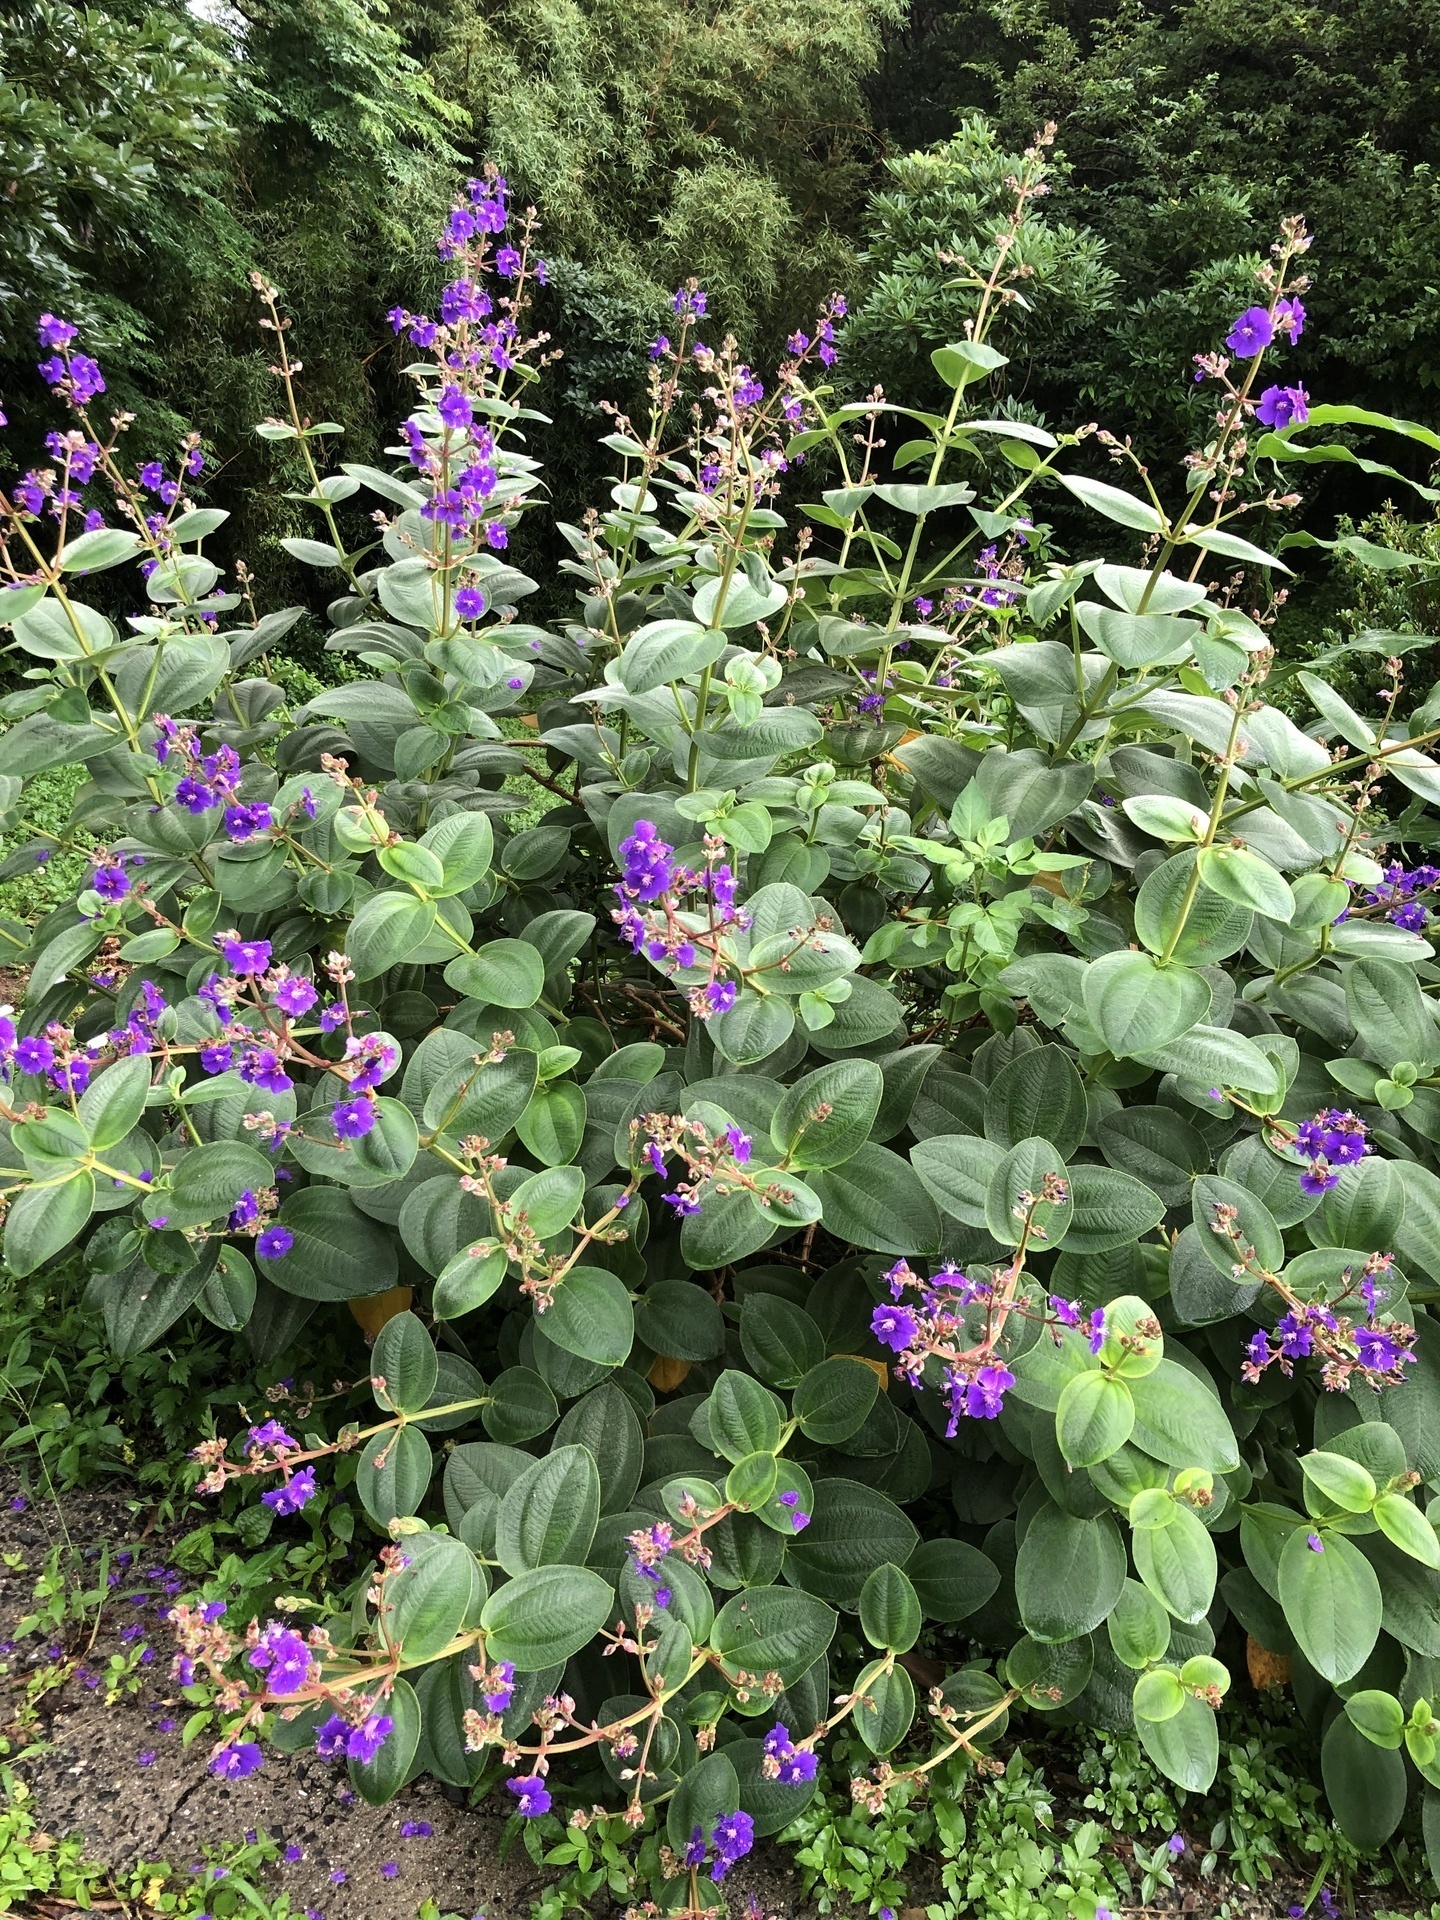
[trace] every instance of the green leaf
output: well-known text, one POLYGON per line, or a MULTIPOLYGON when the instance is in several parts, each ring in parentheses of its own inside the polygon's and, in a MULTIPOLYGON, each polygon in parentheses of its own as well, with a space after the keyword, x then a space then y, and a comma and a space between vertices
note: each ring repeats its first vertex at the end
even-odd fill
POLYGON ((1234 1210, 1234 1226, 1246 1244, 1254 1249, 1261 1268, 1278 1275, 1285 1262, 1284 1240, 1265 1204, 1248 1189, 1221 1177, 1205 1174, 1195 1180, 1192 1190, 1192 1214, 1203 1251, 1219 1272, 1230 1278, 1237 1259, 1236 1250, 1228 1235, 1214 1231, 1222 1223, 1219 1210, 1234 1210))
POLYGON ((1085 1013, 1111 1052, 1118 1057, 1137 1054, 1172 1041, 1208 1017, 1212 999, 1211 985, 1200 975, 1178 965, 1161 966, 1147 954, 1129 951, 1108 954, 1086 967, 1083 986, 1085 1013))
POLYGON ((1373 1515, 1382 1533, 1400 1550, 1432 1570, 1440 1570, 1440 1541, 1431 1522, 1419 1508, 1400 1494, 1382 1495, 1374 1504, 1373 1515))
POLYGON ((479 1134, 496 1146, 527 1109, 534 1094, 538 1076, 538 1055, 526 1049, 512 1046, 498 1062, 469 1051, 466 1060, 443 1073, 424 1097, 423 1116, 426 1129, 442 1131, 452 1141, 479 1134))
POLYGON ((805 1169, 834 1167, 850 1159, 868 1140, 885 1088, 880 1068, 872 1061, 851 1059, 829 1063, 808 1074, 786 1091, 771 1122, 771 1140, 787 1166, 805 1169))
POLYGON ((347 1192, 332 1187, 311 1186, 287 1198, 276 1219, 294 1235, 293 1247, 283 1256, 256 1256, 262 1273, 282 1290, 310 1300, 337 1302, 386 1291, 398 1283, 398 1258, 393 1238, 359 1210, 347 1192))
POLYGON ((125 1056, 98 1076, 81 1097, 77 1116, 95 1151, 102 1153, 121 1142, 139 1122, 144 1111, 151 1082, 151 1062, 147 1054, 125 1056))
POLYGON ((390 1578, 385 1591, 390 1610, 387 1622, 388 1639, 402 1648, 406 1663, 426 1663, 441 1654, 478 1609, 484 1592, 484 1575, 473 1553, 462 1541, 446 1533, 428 1532, 405 1535, 403 1551, 408 1565, 390 1578))
POLYGON ((1095 1255, 1130 1245, 1159 1224, 1165 1213, 1165 1201, 1142 1181, 1108 1167, 1080 1165, 1069 1170, 1068 1181, 1072 1214, 1064 1237, 1067 1255, 1095 1255))
POLYGON ((1009 1685, 1020 1689, 1025 1703, 1040 1711, 1055 1711, 1076 1699, 1087 1689, 1094 1667, 1094 1646, 1089 1634, 1064 1643, 1041 1643, 1027 1635, 1013 1647, 1004 1662, 1004 1673, 1009 1685))
POLYGON ((1108 519, 1133 530, 1154 534, 1164 531, 1164 522, 1160 513, 1154 506, 1110 484, 1075 475, 1056 474, 1055 478, 1076 498, 1108 519))
POLYGON ((869 1141, 842 1165, 814 1172, 809 1184, 820 1200, 827 1229, 837 1239, 878 1252, 925 1256, 939 1252, 941 1238, 940 1221, 933 1202, 912 1168, 893 1151, 869 1141))
POLYGON ((628 1357, 634 1341, 634 1316, 626 1286, 614 1275, 602 1269, 582 1267, 572 1269, 556 1287, 551 1302, 540 1322, 547 1337, 567 1352, 604 1366, 621 1366, 628 1357))
POLYGON ((626 1509, 639 1483, 643 1467, 644 1439, 633 1401, 623 1389, 608 1381, 588 1392, 571 1406, 555 1432, 556 1447, 576 1445, 586 1448, 594 1459, 599 1477, 601 1512, 608 1514, 626 1509))
POLYGON ((874 1569, 865 1582, 859 1598, 859 1614, 862 1631, 873 1647, 898 1653, 910 1650, 918 1639, 922 1625, 922 1610, 916 1591, 904 1572, 891 1562, 874 1569))
POLYGON ((621 683, 633 695, 643 694, 696 673, 717 661, 730 641, 723 629, 707 628, 695 621, 669 619, 653 622, 637 629, 626 642, 617 664, 621 683))
POLYGON ((360 982, 371 980, 399 964, 423 944, 436 924, 437 910, 433 901, 398 892, 376 892, 363 901, 356 913, 346 939, 346 951, 360 982))
POLYGON ((524 1216, 534 1233, 542 1240, 549 1239, 571 1223, 584 1200, 586 1181, 584 1172, 578 1167, 565 1165, 546 1168, 522 1181, 507 1202, 512 1218, 524 1216))
POLYGON ((797 1386, 792 1397, 792 1412, 804 1437, 820 1445, 837 1446, 853 1436, 863 1426, 878 1398, 881 1386, 875 1369, 861 1359, 835 1356, 810 1369, 797 1386))
POLYGON ((1173 1361, 1164 1360, 1147 1376, 1127 1381, 1137 1411, 1132 1443, 1155 1459, 1176 1467, 1199 1466, 1213 1473, 1230 1473, 1239 1466, 1239 1454, 1234 1433, 1220 1400, 1191 1373, 1173 1361))
POLYGON ((1301 1456, 1299 1462, 1304 1477, 1332 1503, 1348 1513, 1369 1513, 1378 1491, 1373 1477, 1361 1464, 1340 1454, 1317 1450, 1301 1456))
POLYGON ((446 1264, 436 1281, 432 1296, 432 1311, 437 1319, 454 1319, 474 1310, 492 1297, 503 1283, 508 1269, 508 1259, 503 1249, 488 1241, 482 1241, 464 1249, 446 1264))
POLYGON ((1215 846, 1200 849, 1196 857, 1203 886, 1222 898, 1288 925, 1295 914, 1295 898, 1290 886, 1268 861, 1248 848, 1235 846, 1215 846))
POLYGON ((452 959, 443 972, 447 984, 469 997, 495 1007, 519 1009, 533 1007, 543 994, 545 975, 543 959, 535 947, 523 939, 502 939, 489 942, 476 953, 452 959))
POLYGON ((838 1620, 831 1608, 809 1594, 781 1587, 762 1587, 736 1595, 717 1614, 710 1636, 710 1644, 719 1657, 728 1676, 733 1679, 741 1670, 757 1675, 776 1670, 787 1687, 793 1685, 829 1648, 838 1620))
POLYGON ((770 1386, 786 1391, 796 1388, 807 1374, 824 1360, 824 1340, 817 1325, 808 1313, 780 1295, 754 1292, 746 1294, 741 1307, 740 1338, 745 1357, 754 1372, 770 1386))
POLYGON ((1132 1669, 1141 1670, 1164 1658, 1170 1644, 1171 1634, 1170 1618, 1165 1608, 1145 1586, 1128 1578, 1106 1625, 1112 1649, 1122 1664, 1132 1669))
POLYGON ((1407 1798, 1407 1777, 1404 1757, 1400 1751, 1387 1752, 1371 1742, 1344 1712, 1336 1716, 1326 1731, 1321 1748, 1321 1774, 1336 1823, 1344 1837, 1363 1852, 1373 1852, 1382 1847, 1401 1823, 1407 1798))
POLYGON ((1107 1458, 1126 1442, 1134 1425, 1134 1403, 1126 1384, 1097 1371, 1079 1374, 1068 1383, 1062 1393, 1056 1415, 1056 1433, 1060 1448, 1071 1467, 1089 1467, 1107 1458))
POLYGON ((595 1459, 585 1445, 559 1445, 519 1475, 500 1500, 495 1553, 505 1571, 514 1577, 543 1566, 584 1564, 592 1543, 600 1514, 600 1479, 595 1459))
POLYGON ((1015 1591, 1022 1621, 1030 1636, 1044 1642, 1067 1641, 1094 1630, 1108 1615, 1122 1591, 1126 1575, 1125 1553, 1115 1521, 1107 1514, 1083 1521, 1048 1501, 1033 1515, 1021 1543, 1015 1570, 1015 1591))
POLYGON ((1131 1539, 1137 1572, 1144 1584, 1176 1619, 1195 1625, 1206 1616, 1213 1600, 1217 1573, 1217 1559, 1213 1540, 1198 1517, 1183 1502, 1175 1501, 1169 1525, 1135 1530, 1131 1539))
POLYGON ((423 1432, 409 1424, 397 1430, 373 1436, 359 1447, 355 1485, 367 1513, 383 1531, 392 1519, 414 1515, 424 1497, 433 1472, 433 1454, 423 1432))
POLYGON ((985 1106, 985 1132, 987 1139, 1007 1149, 1038 1136, 1052 1143, 1062 1161, 1078 1148, 1088 1126, 1088 1109, 1082 1080, 1069 1054, 1056 1045, 1046 1045, 1021 1054, 1004 1066, 991 1082, 985 1106))
POLYGON ((95 1182, 93 1174, 83 1170, 60 1182, 26 1187, 12 1200, 5 1222, 4 1245, 5 1264, 14 1278, 23 1278, 49 1263, 76 1237, 90 1217, 95 1201, 95 1182))
POLYGON ((1290 1534, 1281 1552, 1278 1569, 1278 1596, 1288 1623, 1307 1659, 1322 1676, 1338 1686, 1359 1671, 1369 1656, 1381 1629, 1382 1607, 1380 1587, 1373 1568, 1358 1548, 1342 1535, 1328 1532, 1316 1552, 1308 1542, 1317 1537, 1300 1525, 1290 1534))
POLYGON ((493 1665, 509 1659, 519 1673, 528 1674, 559 1665, 589 1643, 610 1618, 615 1601, 614 1588, 588 1568, 566 1565, 546 1565, 521 1573, 491 1595, 482 1612, 486 1659, 493 1665))
POLYGON ((910 1160, 922 1183, 944 1213, 970 1227, 986 1226, 986 1195, 1005 1153, 1003 1147, 977 1136, 947 1134, 922 1141, 911 1150, 910 1160))
POLYGON ((170 1225, 177 1230, 202 1225, 229 1215, 245 1191, 257 1192, 270 1186, 275 1178, 271 1161, 251 1145, 233 1141, 219 1141, 187 1149, 169 1176, 169 1194, 153 1203, 153 1213, 167 1215, 170 1225))
POLYGON ((1136 1730, 1143 1748, 1162 1773, 1188 1791, 1207 1793, 1218 1771, 1219 1745, 1215 1712, 1194 1696, 1187 1695, 1178 1711, 1159 1723, 1136 1714, 1136 1730))
POLYGON ((1374 1745, 1385 1750, 1393 1751, 1401 1746, 1406 1720, 1404 1709, 1394 1696, 1379 1689, 1366 1689, 1351 1695, 1345 1700, 1344 1711, 1351 1723, 1374 1745))
POLYGON ((916 1700, 914 1685, 907 1670, 900 1666, 888 1666, 883 1660, 874 1662, 862 1670, 855 1682, 852 1715, 857 1730, 869 1751, 881 1755, 891 1753, 907 1735, 915 1718, 916 1700))
POLYGON ((1274 1061, 1249 1038, 1235 1031, 1201 1024, 1161 1047, 1145 1050, 1142 1061, 1164 1073, 1174 1073, 1206 1087, 1213 1086, 1221 1090, 1232 1087, 1263 1095, 1279 1094, 1280 1081, 1274 1061))
POLYGON ((378 1405, 386 1412, 420 1413, 430 1402, 438 1375, 438 1361, 434 1344, 419 1316, 407 1310, 388 1319, 376 1337, 371 1357, 371 1385, 378 1405))
POLYGON ((1000 1573, 994 1562, 978 1549, 963 1541, 932 1538, 919 1543, 904 1569, 928 1618, 951 1625, 977 1611, 994 1595, 1000 1583, 1000 1573))
POLYGON ((792 1538, 788 1559, 790 1576, 798 1587, 847 1610, 855 1610, 866 1580, 876 1567, 889 1562, 902 1566, 916 1548, 920 1535, 900 1508, 884 1494, 859 1482, 843 1479, 827 1479, 815 1483, 815 1504, 810 1524, 792 1538))
POLYGON ((986 1221, 991 1236, 1003 1246, 1019 1246, 1027 1219, 1033 1244, 1049 1248, 1063 1241, 1073 1213, 1063 1159, 1046 1138, 1036 1137, 1013 1146, 997 1167, 986 1196, 986 1221), (1061 1200, 1040 1200, 1046 1179, 1067 1196, 1061 1200))
POLYGON ((682 1856, 696 1827, 707 1840, 717 1820, 735 1811, 739 1804, 740 1787, 735 1768, 725 1751, 707 1754, 688 1770, 678 1786, 667 1811, 666 1835, 672 1848, 682 1856))
POLYGON ((725 1324, 720 1305, 698 1280, 656 1281, 641 1294, 634 1307, 636 1336, 653 1352, 675 1359, 699 1362, 714 1359, 725 1350, 725 1324))
POLYGON ((733 1464, 753 1453, 775 1454, 780 1443, 783 1408, 775 1395, 743 1373, 728 1369, 718 1378, 707 1405, 708 1430, 714 1450, 733 1464))

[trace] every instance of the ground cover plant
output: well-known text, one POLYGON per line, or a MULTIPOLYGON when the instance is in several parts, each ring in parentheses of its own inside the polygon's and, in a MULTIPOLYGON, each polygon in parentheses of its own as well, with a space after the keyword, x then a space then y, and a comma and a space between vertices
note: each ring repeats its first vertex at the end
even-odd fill
MULTIPOLYGON (((339 458, 333 423, 308 419, 287 315, 257 280, 278 398, 259 434, 302 462, 314 532, 286 549, 333 585, 328 646, 371 671, 293 707, 265 669, 299 610, 263 611, 204 554, 224 516, 193 501, 205 464, 193 433, 168 461, 129 462, 99 366, 64 317, 39 316, 40 375, 66 410, 48 455, 0 493, 4 612, 23 680, 3 701, 6 831, 23 827, 30 782, 83 765, 69 821, 34 833, 3 874, 82 852, 81 886, 35 924, 0 924, 26 996, 4 1023, 5 1262, 22 1282, 78 1247, 92 1311, 123 1359, 198 1314, 278 1361, 313 1315, 349 1307, 375 1337, 365 1380, 287 1387, 198 1445, 208 1491, 250 1478, 278 1521, 350 1487, 382 1544, 348 1591, 255 1618, 177 1605, 178 1680, 226 1778, 261 1767, 265 1742, 318 1748, 378 1802, 420 1770, 460 1788, 500 1781, 529 1820, 571 1793, 661 1823, 673 1906, 704 1909, 739 1858, 806 1810, 826 1742, 850 1742, 858 1806, 973 1768, 1022 1715, 1130 1732, 1176 1785, 1210 1787, 1234 1650, 1290 1657, 1338 1822, 1356 1847, 1383 1844, 1418 1778, 1439 1838, 1437 1458, 1440 1078, 1429 905, 1440 870, 1400 857, 1440 792, 1440 695, 1411 688, 1398 641, 1368 716, 1307 673, 1308 729, 1266 699, 1271 580, 1312 533, 1267 534, 1336 426, 1437 437, 1309 396, 1285 372, 1305 322, 1305 227, 1288 220, 1243 312, 1195 360, 1214 420, 1172 487, 1110 431, 1053 432, 987 411, 997 317, 1025 295, 1025 227, 1044 184, 1044 139, 1027 153, 1000 231, 953 274, 971 301, 963 334, 933 357, 951 398, 934 414, 845 389, 840 295, 794 333, 778 374, 756 372, 687 281, 653 345, 648 411, 613 419, 609 503, 562 527, 573 618, 536 626, 508 541, 546 497, 536 453, 549 343, 526 318, 546 263, 493 169, 449 213, 440 313, 391 315, 417 397, 383 468, 339 458), (1057 499, 1090 510, 1101 553, 1062 554, 1045 518, 1057 499), (558 802, 536 822, 506 783, 520 775, 558 802)), ((1077 1860, 1075 1911, 1100 1911, 1077 1860)))

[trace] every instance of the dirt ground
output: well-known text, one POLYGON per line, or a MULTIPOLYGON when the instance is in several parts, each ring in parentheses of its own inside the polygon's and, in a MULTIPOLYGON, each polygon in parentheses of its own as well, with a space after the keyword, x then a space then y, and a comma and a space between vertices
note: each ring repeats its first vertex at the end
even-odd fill
MULTIPOLYGON (((432 1780, 418 1781, 384 1808, 372 1808, 351 1792, 344 1774, 309 1755, 286 1757, 269 1749, 263 1769, 246 1781, 224 1782, 207 1773, 204 1735, 186 1752, 180 1732, 189 1707, 168 1684, 171 1643, 157 1612, 166 1603, 162 1583, 140 1579, 143 1603, 107 1607, 92 1647, 87 1630, 59 1646, 38 1636, 13 1645, 14 1624, 31 1609, 35 1574, 60 1534, 54 1507, 37 1499, 13 1512, 14 1480, 0 1477, 0 1663, 0 1730, 18 1746, 15 1709, 36 1672, 64 1653, 81 1656, 82 1666, 61 1688, 43 1695, 39 1726, 25 1737, 38 1751, 21 1769, 31 1790, 31 1810, 48 1833, 84 1836, 87 1856, 118 1869, 144 1859, 204 1871, 207 1852, 263 1831, 290 1856, 273 1869, 270 1886, 313 1920, 413 1920, 425 1898, 465 1920, 526 1920, 546 1881, 518 1842, 502 1852, 508 1808, 467 1806, 463 1795, 432 1780), (85 1685, 116 1652, 139 1650, 144 1680, 138 1692, 106 1706, 102 1690, 85 1685)), ((1183 1861, 1178 1888, 1145 1907, 1117 1909, 1116 1920, 1184 1913, 1200 1920, 1278 1920, 1310 1891, 1300 1879, 1252 1894, 1217 1877, 1200 1884, 1196 1849, 1183 1861)), ((757 1920, 812 1920, 819 1909, 800 1899, 800 1873, 773 1844, 740 1863, 726 1884, 729 1912, 757 1920)), ((64 1519, 72 1539, 90 1545, 135 1546, 137 1529, 125 1490, 108 1488, 66 1498, 64 1519)), ((925 1920, 925 1904, 941 1897, 935 1876, 921 1868, 898 1920, 925 1920)), ((163 1541, 144 1540, 135 1564, 142 1575, 163 1562, 163 1541)), ((1393 1892, 1355 1902, 1357 1916, 1407 1904, 1393 1892)))

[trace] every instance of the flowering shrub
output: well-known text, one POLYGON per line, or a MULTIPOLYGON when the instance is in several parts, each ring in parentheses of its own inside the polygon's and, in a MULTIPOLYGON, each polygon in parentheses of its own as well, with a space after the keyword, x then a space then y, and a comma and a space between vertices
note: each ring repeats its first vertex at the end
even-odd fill
MULTIPOLYGON (((1186 1789, 1212 1781, 1229 1646, 1293 1653, 1310 1702, 1346 1690, 1324 1736, 1325 1779, 1346 1832, 1374 1845, 1399 1821, 1410 1762, 1440 1788, 1424 1661, 1440 1649, 1440 1542, 1417 1493, 1440 1484, 1440 1340, 1423 1308, 1440 1273, 1440 1056, 1428 911, 1437 872, 1392 857, 1439 789, 1437 699, 1411 702, 1397 660, 1371 719, 1307 675, 1308 731, 1265 700, 1267 607, 1246 612, 1240 587, 1285 565, 1250 538, 1280 463, 1324 456, 1301 432, 1354 418, 1284 383, 1283 353, 1302 328, 1304 229, 1291 222, 1222 352, 1200 357, 1217 413, 1173 503, 1123 440, 985 416, 976 392, 1002 361, 986 333, 1023 282, 1010 261, 1044 172, 1037 147, 989 256, 956 269, 972 296, 970 332, 934 357, 953 398, 942 416, 842 396, 844 302, 832 300, 770 379, 709 332, 703 290, 684 286, 653 349, 647 418, 614 418, 611 503, 561 531, 574 617, 533 625, 509 536, 542 495, 529 403, 547 345, 526 332, 526 290, 544 269, 493 174, 457 202, 441 246, 455 270, 437 319, 396 310, 418 398, 385 470, 323 458, 332 425, 306 421, 274 292, 259 283, 288 411, 259 429, 304 459, 317 536, 287 546, 339 584, 328 645, 375 669, 289 715, 263 667, 297 612, 259 614, 202 550, 225 516, 189 500, 198 443, 135 477, 94 410, 105 378, 60 319, 42 318, 43 376, 71 411, 50 456, 0 497, 5 617, 28 671, 4 704, 7 824, 36 773, 84 763, 65 851, 85 840, 91 873, 72 903, 8 937, 31 965, 24 1009, 3 1019, 8 1264, 24 1277, 79 1240, 113 1345, 133 1353, 194 1308, 276 1356, 317 1306, 356 1300, 376 1334, 361 1408, 278 1400, 271 1418, 201 1444, 207 1487, 254 1475, 277 1516, 303 1510, 322 1470, 350 1480, 384 1544, 344 1604, 307 1626, 177 1608, 180 1685, 224 1714, 216 1771, 252 1773, 268 1738, 334 1759, 376 1801, 421 1769, 461 1787, 504 1774, 520 1816, 543 1815, 562 1784, 619 1795, 636 1826, 656 1804, 690 1898, 806 1806, 825 1739, 845 1723, 874 1763, 853 1784, 865 1806, 959 1755, 979 1763, 1019 1710, 1129 1729, 1186 1789), (1062 559, 1043 517, 1057 487, 1114 527, 1122 558, 1062 559), (147 604, 120 626, 76 593, 85 576, 139 559, 147 604), (518 830, 518 774, 558 802, 518 830), (915 1650, 929 1621, 955 1665, 939 1679, 915 1650), (358 547, 347 501, 382 501, 358 547), (820 500, 781 511, 814 463, 820 500), (1083 470, 1098 447, 1128 486, 1083 470)), ((58 850, 36 838, 7 871, 58 850)))

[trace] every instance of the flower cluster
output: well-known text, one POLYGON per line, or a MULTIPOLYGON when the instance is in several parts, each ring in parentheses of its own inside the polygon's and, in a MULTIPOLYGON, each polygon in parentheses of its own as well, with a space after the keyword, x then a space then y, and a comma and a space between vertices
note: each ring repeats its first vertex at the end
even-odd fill
POLYGON ((655 824, 642 818, 620 844, 621 879, 614 890, 619 904, 611 913, 621 938, 635 951, 674 973, 708 963, 710 980, 689 990, 690 1009, 703 1020, 731 1010, 739 996, 739 983, 726 976, 727 959, 723 949, 723 936, 749 926, 749 917, 736 903, 737 879, 726 859, 724 839, 709 834, 704 838, 704 869, 691 869, 675 864, 673 846, 661 839, 655 824))
POLYGON ((1317 1197, 1337 1186, 1340 1176, 1338 1169, 1358 1163, 1369 1150, 1364 1123, 1349 1110, 1326 1109, 1298 1125, 1295 1140, 1296 1149, 1311 1163, 1300 1175, 1300 1189, 1309 1196, 1317 1197))
MULTIPOLYGON (((1236 318, 1224 340, 1227 351, 1244 362, 1252 363, 1284 336, 1292 346, 1297 343, 1304 329, 1306 312, 1298 294, 1276 297, 1269 306, 1253 305, 1236 318)), ((1274 384, 1264 389, 1253 407, 1256 418, 1264 425, 1276 430, 1304 424, 1308 418, 1309 397, 1303 387, 1274 384)), ((1197 356, 1197 382, 1209 374, 1224 375, 1225 363, 1209 355, 1197 356)))
POLYGON ((1426 862, 1409 871, 1399 862, 1393 862, 1383 870, 1381 887, 1368 891, 1368 904, 1384 910, 1387 920, 1405 931, 1424 935, 1429 923, 1429 910, 1418 897, 1440 886, 1440 868, 1426 862))
POLYGON ((717 1883, 724 1880, 733 1866, 752 1850, 754 1842, 753 1818, 741 1809, 716 1818, 708 1836, 701 1825, 694 1826, 683 1856, 683 1865, 696 1871, 710 1861, 710 1879, 717 1883))
POLYGON ((763 1742, 762 1771, 765 1776, 785 1785, 804 1784, 815 1779, 818 1769, 817 1755, 807 1747, 794 1745, 788 1728, 777 1722, 763 1742))
POLYGON ((928 1281, 915 1274, 903 1258, 886 1274, 892 1299, 875 1307, 870 1326, 877 1340, 897 1354, 896 1373, 918 1391, 926 1384, 926 1375, 939 1376, 949 1412, 947 1438, 957 1434, 960 1418, 994 1419, 1002 1412, 1004 1393, 1016 1384, 1013 1373, 993 1357, 994 1338, 989 1326, 1002 1299, 995 1281, 969 1278, 948 1262, 928 1281))

